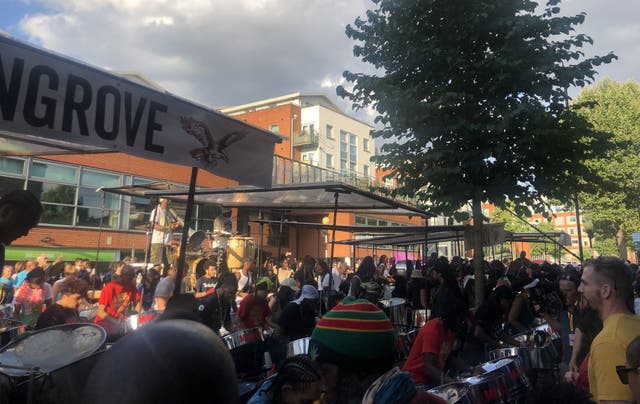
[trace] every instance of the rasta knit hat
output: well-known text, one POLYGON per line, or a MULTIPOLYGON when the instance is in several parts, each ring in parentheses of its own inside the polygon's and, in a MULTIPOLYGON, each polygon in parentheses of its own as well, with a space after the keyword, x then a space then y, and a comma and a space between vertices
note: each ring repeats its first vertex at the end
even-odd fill
POLYGON ((324 315, 315 328, 310 340, 309 355, 320 363, 332 363, 351 370, 387 370, 391 368, 394 356, 395 338, 392 325, 385 313, 367 300, 350 297, 346 297, 342 302, 324 315))

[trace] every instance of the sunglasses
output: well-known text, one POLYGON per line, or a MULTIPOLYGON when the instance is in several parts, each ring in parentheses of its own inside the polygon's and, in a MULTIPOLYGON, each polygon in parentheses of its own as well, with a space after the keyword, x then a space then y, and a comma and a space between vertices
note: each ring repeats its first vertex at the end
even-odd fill
POLYGON ((622 365, 617 365, 616 368, 616 372, 621 382, 626 385, 628 384, 628 376, 629 372, 636 371, 640 368, 640 367, 632 367, 628 368, 622 365))

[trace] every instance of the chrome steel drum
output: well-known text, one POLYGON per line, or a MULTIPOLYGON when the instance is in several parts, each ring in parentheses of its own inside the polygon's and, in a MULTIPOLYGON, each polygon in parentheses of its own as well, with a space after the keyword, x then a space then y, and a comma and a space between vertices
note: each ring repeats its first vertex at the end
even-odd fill
POLYGON ((517 355, 512 357, 499 359, 490 361, 483 364, 482 367, 485 372, 484 376, 499 375, 503 375, 507 391, 507 402, 514 403, 519 401, 529 389, 530 384, 523 367, 517 355))
POLYGON ((256 243, 253 237, 234 236, 229 238, 227 253, 227 266, 229 270, 241 269, 246 259, 254 259, 256 250, 256 243))
POLYGON ((402 332, 407 325, 406 300, 402 298, 395 297, 390 299, 384 299, 379 301, 382 306, 384 311, 388 314, 389 319, 394 327, 402 332))
POLYGON ((425 309, 419 309, 413 311, 413 320, 412 325, 416 328, 421 328, 425 325, 428 320, 427 310, 425 309))
MULTIPOLYGON (((74 324, 66 324, 43 329, 19 340, 15 340, 4 347, 0 352, 0 363, 13 366, 24 367, 38 367, 41 372, 46 373, 63 367, 88 356, 96 352, 106 341, 106 331, 100 326, 90 323, 78 323, 74 324)), ((0 372, 13 376, 25 376, 30 373, 26 370, 12 369, 0 366, 0 372)))
POLYGON ((549 324, 545 323, 535 327, 534 331, 542 331, 546 333, 550 336, 552 340, 560 339, 560 334, 552 328, 549 324))
POLYGON ((412 330, 408 332, 401 332, 397 334, 396 339, 396 360, 399 361, 406 360, 409 355, 414 342, 417 336, 417 330, 412 330))
POLYGON ((495 360, 517 356, 525 372, 529 372, 533 369, 533 365, 531 359, 531 352, 529 348, 521 347, 512 347, 508 348, 502 348, 495 350, 489 352, 489 356, 490 360, 495 360))
POLYGON ((488 373, 488 374, 471 377, 464 380, 464 381, 469 384, 475 403, 509 403, 508 396, 507 385, 504 374, 496 374, 488 373))
POLYGON ((286 356, 287 358, 298 355, 308 354, 310 337, 303 338, 292 341, 287 344, 287 351, 286 356))
POLYGON ((233 350, 241 347, 245 345, 264 341, 263 333, 261 328, 253 328, 242 330, 228 334, 222 337, 225 344, 229 350, 233 350))
POLYGON ((442 398, 446 402, 450 404, 474 404, 475 402, 470 385, 464 382, 453 382, 430 389, 428 392, 442 398))
POLYGON ((262 329, 258 328, 252 328, 228 334, 222 337, 224 343, 229 349, 235 365, 238 378, 253 376, 259 375, 263 370, 265 359, 266 346, 265 345, 262 329))

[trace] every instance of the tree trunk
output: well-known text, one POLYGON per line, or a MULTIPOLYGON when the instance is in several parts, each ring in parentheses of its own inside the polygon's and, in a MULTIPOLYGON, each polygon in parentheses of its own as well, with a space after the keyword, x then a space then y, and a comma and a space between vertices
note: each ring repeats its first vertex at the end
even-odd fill
POLYGON ((619 258, 626 261, 627 257, 626 240, 624 229, 622 224, 620 224, 617 229, 616 238, 616 242, 618 249, 619 258))
POLYGON ((475 192, 472 202, 473 230, 473 247, 474 251, 473 256, 474 279, 475 304, 477 308, 484 301, 485 287, 485 282, 483 266, 484 261, 483 246, 483 217, 481 203, 482 203, 481 192, 475 192))

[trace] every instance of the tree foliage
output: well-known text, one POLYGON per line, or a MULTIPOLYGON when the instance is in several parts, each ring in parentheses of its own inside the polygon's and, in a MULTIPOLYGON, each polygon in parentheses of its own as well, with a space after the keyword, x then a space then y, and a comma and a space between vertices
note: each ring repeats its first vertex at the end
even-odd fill
MULTIPOLYGON (((521 214, 524 206, 542 207, 545 194, 565 199, 580 186, 592 183, 598 176, 578 160, 578 156, 589 156, 606 147, 606 138, 591 130, 587 122, 567 110, 568 97, 566 89, 571 86, 582 86, 594 79, 596 65, 610 62, 616 55, 586 58, 580 48, 593 40, 586 35, 574 33, 574 27, 584 21, 585 13, 568 17, 560 17, 559 0, 550 0, 542 13, 536 13, 537 2, 525 0, 374 0, 374 8, 346 28, 346 34, 359 43, 354 48, 354 55, 377 68, 378 74, 344 72, 344 78, 354 86, 350 89, 338 87, 337 94, 350 100, 356 109, 370 107, 378 113, 375 121, 381 128, 372 135, 390 141, 383 145, 377 163, 398 181, 398 187, 392 191, 392 196, 413 196, 438 212, 451 213, 472 200, 476 240, 480 240, 482 221, 481 201, 487 201, 502 207, 507 200, 513 201, 521 214)), ((474 244, 477 272, 481 271, 482 244, 474 244)), ((476 300, 483 299, 480 282, 477 286, 476 300)))
POLYGON ((601 155, 593 156, 585 162, 592 170, 596 170, 608 181, 617 185, 617 187, 598 188, 586 193, 581 194, 581 201, 587 215, 593 224, 593 229, 596 234, 596 248, 602 254, 602 248, 614 241, 617 246, 616 253, 626 259, 626 248, 631 246, 629 233, 640 230, 640 180, 638 176, 640 172, 640 84, 632 81, 621 83, 607 79, 592 87, 584 89, 578 97, 573 107, 577 113, 589 121, 598 130, 613 133, 612 141, 615 146, 601 155))

